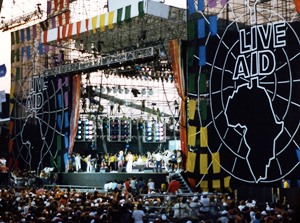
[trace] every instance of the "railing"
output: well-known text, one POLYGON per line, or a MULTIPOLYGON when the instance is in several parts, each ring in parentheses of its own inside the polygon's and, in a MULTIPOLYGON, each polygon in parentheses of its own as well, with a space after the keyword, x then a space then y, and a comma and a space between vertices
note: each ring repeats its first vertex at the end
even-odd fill
POLYGON ((154 49, 153 47, 149 47, 147 48, 139 49, 131 51, 114 54, 115 55, 102 56, 93 60, 84 61, 73 63, 63 65, 59 66, 49 69, 45 70, 44 73, 45 76, 49 76, 65 74, 88 72, 96 71, 99 69, 110 66, 122 66, 122 63, 133 62, 137 60, 142 60, 153 57, 155 53, 154 49))

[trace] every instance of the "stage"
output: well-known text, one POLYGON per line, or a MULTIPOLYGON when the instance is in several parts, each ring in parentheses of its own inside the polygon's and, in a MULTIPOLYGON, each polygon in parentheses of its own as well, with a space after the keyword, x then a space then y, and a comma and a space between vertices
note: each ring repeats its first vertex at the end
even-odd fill
POLYGON ((161 184, 166 182, 168 174, 170 173, 165 173, 143 172, 135 172, 131 173, 121 172, 96 172, 92 173, 82 172, 76 172, 72 173, 59 173, 58 176, 58 182, 56 182, 60 185, 69 185, 73 187, 80 186, 90 187, 94 187, 99 189, 103 189, 104 188, 104 184, 108 182, 109 181, 123 181, 123 182, 128 178, 136 177, 138 179, 141 177, 145 180, 153 179, 157 188, 161 188, 160 187, 161 184))

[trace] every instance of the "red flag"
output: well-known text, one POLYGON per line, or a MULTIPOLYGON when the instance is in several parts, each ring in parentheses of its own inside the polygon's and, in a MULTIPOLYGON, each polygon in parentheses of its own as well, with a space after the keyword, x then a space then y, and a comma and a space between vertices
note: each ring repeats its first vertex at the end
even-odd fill
POLYGON ((295 7, 298 14, 300 14, 300 0, 294 0, 295 7))

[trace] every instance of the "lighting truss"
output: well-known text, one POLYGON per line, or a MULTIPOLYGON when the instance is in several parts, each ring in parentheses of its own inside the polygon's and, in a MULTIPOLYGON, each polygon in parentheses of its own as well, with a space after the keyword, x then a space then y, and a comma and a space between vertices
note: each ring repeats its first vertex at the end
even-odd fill
POLYGON ((41 20, 43 16, 43 11, 41 10, 35 10, 35 11, 27 13, 9 20, 2 20, 0 26, 0 30, 5 31, 13 29, 27 24, 37 20, 41 20))
POLYGON ((121 66, 123 63, 132 62, 139 60, 144 60, 155 56, 155 51, 153 47, 146 47, 148 48, 144 48, 126 52, 105 56, 100 56, 100 57, 93 60, 83 61, 80 62, 63 65, 49 69, 45 70, 44 73, 45 76, 60 75, 76 73, 87 72, 91 72, 99 70, 99 69, 108 67, 113 66, 121 66))

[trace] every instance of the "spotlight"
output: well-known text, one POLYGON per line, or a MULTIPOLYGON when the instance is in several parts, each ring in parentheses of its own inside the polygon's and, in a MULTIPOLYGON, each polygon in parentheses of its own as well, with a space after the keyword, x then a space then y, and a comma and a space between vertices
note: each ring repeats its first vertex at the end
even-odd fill
POLYGON ((149 95, 153 95, 153 91, 151 87, 148 91, 148 93, 149 95))
POLYGON ((144 87, 141 92, 142 95, 145 95, 146 93, 146 89, 144 87))
POLYGON ((118 91, 119 90, 115 87, 113 87, 113 93, 117 93, 118 91))
POLYGON ((134 87, 131 91, 134 96, 135 97, 139 96, 137 95, 141 93, 136 89, 134 87))

